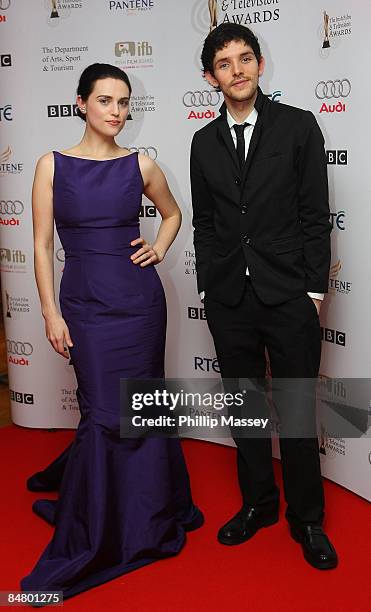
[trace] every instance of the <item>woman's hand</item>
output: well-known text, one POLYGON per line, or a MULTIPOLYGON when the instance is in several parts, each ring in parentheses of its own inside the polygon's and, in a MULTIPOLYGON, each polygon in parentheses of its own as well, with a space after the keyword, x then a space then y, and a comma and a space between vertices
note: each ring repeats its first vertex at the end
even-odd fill
POLYGON ((63 318, 58 313, 45 317, 45 322, 46 336, 56 352, 68 359, 69 355, 68 348, 73 347, 73 345, 68 328, 63 318))
POLYGON ((153 246, 149 244, 141 237, 140 237, 130 242, 131 246, 142 245, 140 249, 130 256, 131 259, 134 264, 140 264, 141 268, 151 264, 157 264, 163 260, 164 256, 158 249, 153 246))

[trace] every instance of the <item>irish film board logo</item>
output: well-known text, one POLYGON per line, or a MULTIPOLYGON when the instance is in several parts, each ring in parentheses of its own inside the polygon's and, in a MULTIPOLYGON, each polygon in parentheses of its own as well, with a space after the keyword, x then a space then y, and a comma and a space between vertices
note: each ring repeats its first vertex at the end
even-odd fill
POLYGON ((86 0, 44 0, 44 7, 47 14, 47 18, 46 19, 49 26, 54 27, 59 25, 60 21, 64 19, 69 18, 74 10, 83 8, 83 2, 86 0))
POLYGON ((323 15, 322 22, 318 29, 318 37, 321 42, 321 46, 319 52, 321 58, 326 59, 330 56, 331 50, 336 49, 339 45, 342 39, 350 36, 352 32, 352 22, 350 13, 345 13, 338 15, 329 15, 325 9, 323 15))
POLYGON ((23 170, 23 163, 15 162, 12 158, 13 153, 10 146, 8 144, 7 148, 0 152, 0 177, 5 175, 14 174, 20 174, 23 170))
POLYGON ((116 57, 119 58, 115 63, 126 69, 146 67, 152 67, 154 62, 153 57, 153 48, 149 41, 124 41, 115 43, 114 52, 116 57))
POLYGON ((6 272, 11 272, 22 273, 26 272, 26 255, 19 249, 11 249, 3 247, 0 250, 0 267, 1 271, 6 272))

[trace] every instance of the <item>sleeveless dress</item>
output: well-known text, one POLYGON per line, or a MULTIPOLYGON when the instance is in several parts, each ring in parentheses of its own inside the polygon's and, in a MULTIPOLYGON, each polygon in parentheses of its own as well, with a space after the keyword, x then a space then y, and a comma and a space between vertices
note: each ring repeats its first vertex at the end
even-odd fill
POLYGON ((57 230, 66 256, 60 291, 61 312, 68 326, 74 346, 69 351, 78 382, 77 394, 81 417, 73 444, 44 471, 33 477, 34 490, 61 489, 58 501, 40 500, 34 503, 34 511, 55 526, 54 534, 33 570, 21 583, 22 590, 61 590, 66 598, 156 560, 179 553, 185 541, 185 532, 200 527, 203 522, 203 515, 192 502, 188 474, 179 440, 162 438, 120 439, 119 405, 120 401, 120 378, 162 378, 164 374, 164 356, 166 325, 166 306, 163 288, 154 265, 143 268, 132 263, 129 256, 139 248, 130 246, 130 242, 139 236, 139 215, 143 190, 143 182, 136 153, 110 160, 89 160, 54 152, 55 165, 53 191, 54 213, 57 230))

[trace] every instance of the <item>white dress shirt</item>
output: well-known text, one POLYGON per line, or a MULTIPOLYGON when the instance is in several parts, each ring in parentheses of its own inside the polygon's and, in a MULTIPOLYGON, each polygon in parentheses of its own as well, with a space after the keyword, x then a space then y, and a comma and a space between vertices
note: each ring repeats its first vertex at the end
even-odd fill
MULTIPOLYGON (((236 133, 233 127, 235 124, 240 125, 245 123, 250 124, 246 126, 244 131, 245 147, 245 160, 248 153, 249 147, 251 140, 252 135, 258 116, 257 109, 253 108, 249 115, 244 119, 240 121, 235 120, 227 109, 227 122, 230 129, 232 138, 235 146, 237 149, 237 138, 236 133)), ((308 293, 309 296, 314 299, 323 300, 324 298, 324 294, 309 292, 308 293)), ((205 294, 204 291, 200 293, 200 297, 203 302, 205 294)), ((246 269, 246 275, 250 276, 249 275, 249 271, 247 266, 246 269)))

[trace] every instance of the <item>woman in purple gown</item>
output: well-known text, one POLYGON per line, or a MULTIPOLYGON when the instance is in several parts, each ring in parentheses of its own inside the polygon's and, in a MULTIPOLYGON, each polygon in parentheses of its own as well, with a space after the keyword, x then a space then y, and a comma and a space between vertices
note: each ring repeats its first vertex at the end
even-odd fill
POLYGON ((66 598, 156 560, 178 553, 185 542, 185 532, 201 526, 204 517, 192 501, 188 475, 179 440, 166 438, 125 439, 120 437, 119 403, 120 399, 120 378, 162 378, 164 374, 164 356, 166 325, 166 306, 163 288, 154 265, 163 259, 180 226, 181 214, 160 168, 149 158, 120 147, 114 142, 128 115, 131 87, 126 74, 115 66, 94 63, 81 74, 77 100, 80 116, 86 120, 85 133, 80 143, 69 150, 45 154, 37 163, 33 191, 33 206, 36 277, 48 339, 56 351, 72 361, 78 383, 77 390, 81 419, 73 444, 45 470, 31 477, 28 482, 29 489, 38 491, 60 489, 59 501, 38 500, 34 505, 34 511, 56 527, 53 537, 30 574, 21 581, 22 590, 63 591, 66 598), (162 220, 154 245, 149 245, 139 234, 139 213, 143 193, 151 199, 161 214, 162 220), (55 304, 53 282, 53 219, 65 252, 65 265, 60 290, 61 317, 55 304))

